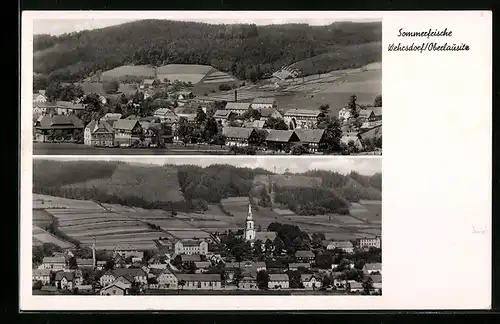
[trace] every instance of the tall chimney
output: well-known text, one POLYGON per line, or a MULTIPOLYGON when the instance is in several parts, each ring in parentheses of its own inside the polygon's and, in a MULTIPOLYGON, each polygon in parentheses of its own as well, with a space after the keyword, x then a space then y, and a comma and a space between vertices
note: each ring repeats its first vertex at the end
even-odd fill
POLYGON ((237 102, 237 91, 235 88, 234 97, 234 101, 237 102))
POLYGON ((93 266, 95 269, 96 265, 96 260, 95 245, 96 247, 95 241, 95 237, 93 240, 92 250, 93 262, 93 266))

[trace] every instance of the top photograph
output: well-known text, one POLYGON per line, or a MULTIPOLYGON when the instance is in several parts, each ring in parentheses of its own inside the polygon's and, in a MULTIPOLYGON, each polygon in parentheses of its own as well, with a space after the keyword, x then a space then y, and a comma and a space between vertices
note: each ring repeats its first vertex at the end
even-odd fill
POLYGON ((382 19, 351 20, 338 19, 311 21, 272 21, 260 19, 224 22, 207 19, 187 20, 146 19, 142 20, 98 19, 37 19, 33 21, 33 155, 382 155, 382 19))

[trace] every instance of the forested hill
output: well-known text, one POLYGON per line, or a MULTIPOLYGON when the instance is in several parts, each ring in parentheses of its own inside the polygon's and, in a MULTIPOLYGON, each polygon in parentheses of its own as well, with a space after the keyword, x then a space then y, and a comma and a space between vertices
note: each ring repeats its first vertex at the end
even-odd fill
MULTIPOLYGON (((59 36, 41 35, 34 35, 34 71, 37 77, 48 77, 49 81, 77 81, 99 70, 103 71, 127 64, 143 65, 184 64, 196 64, 211 65, 219 70, 230 72, 242 80, 252 71, 258 70, 263 77, 293 63, 322 54, 342 52, 343 46, 351 53, 342 60, 333 60, 331 70, 360 67, 369 63, 381 61, 381 46, 365 46, 369 44, 380 44, 382 23, 378 22, 361 23, 347 22, 339 22, 324 26, 312 26, 304 24, 270 25, 266 26, 246 25, 217 25, 201 23, 163 20, 143 20, 105 28, 78 32, 59 36)), ((304 75, 318 73, 311 59, 311 64, 300 66, 304 75)))
MULTIPOLYGON (((260 205, 266 207, 270 200, 268 191, 261 185, 255 183, 254 178, 273 174, 265 169, 238 167, 228 165, 216 164, 205 167, 190 165, 175 166, 141 165, 110 161, 69 161, 33 160, 33 192, 74 199, 89 200, 153 209, 180 210, 185 211, 206 210, 209 204, 219 204, 222 198, 250 196, 256 199, 260 205)), ((356 202, 361 199, 381 200, 381 173, 367 176, 352 172, 348 174, 341 174, 333 171, 315 170, 296 175, 320 178, 322 183, 319 188, 309 188, 298 181, 291 187, 276 187, 276 201, 287 206, 297 213, 312 215, 332 212, 347 213, 350 202, 356 202)), ((283 175, 279 177, 290 177, 283 175)))

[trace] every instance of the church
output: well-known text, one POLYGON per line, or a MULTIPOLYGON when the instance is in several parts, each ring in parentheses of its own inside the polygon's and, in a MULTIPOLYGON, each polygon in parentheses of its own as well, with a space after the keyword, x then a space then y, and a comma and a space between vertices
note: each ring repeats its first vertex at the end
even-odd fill
POLYGON ((274 241, 276 237, 276 233, 274 232, 260 231, 256 231, 250 202, 248 208, 248 213, 246 218, 246 222, 244 234, 245 240, 249 242, 253 247, 253 243, 257 240, 259 240, 263 243, 265 243, 267 239, 274 241))

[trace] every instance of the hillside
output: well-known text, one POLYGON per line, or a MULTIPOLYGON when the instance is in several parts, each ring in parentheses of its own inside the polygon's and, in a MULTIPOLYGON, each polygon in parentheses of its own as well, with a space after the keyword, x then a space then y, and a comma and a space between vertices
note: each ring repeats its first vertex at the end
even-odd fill
POLYGON ((306 172, 301 174, 274 175, 269 171, 262 169, 242 168, 223 164, 204 167, 185 165, 146 166, 119 162, 68 161, 62 162, 43 160, 34 160, 34 175, 33 192, 73 199, 82 199, 93 200, 103 203, 108 203, 152 209, 177 210, 182 211, 207 210, 210 204, 218 204, 226 198, 241 197, 251 197, 253 201, 264 207, 270 207, 270 187, 268 182, 271 178, 275 192, 275 202, 285 206, 297 214, 310 215, 331 213, 348 214, 351 203, 362 200, 381 201, 381 174, 366 176, 353 172, 346 175, 330 171, 319 170, 306 172))
POLYGON ((300 68, 302 75, 312 75, 327 69, 334 70, 361 66, 381 60, 381 47, 376 43, 381 41, 381 23, 364 23, 340 22, 325 26, 312 26, 300 24, 257 26, 253 25, 217 25, 201 23, 160 20, 143 20, 110 27, 56 36, 42 35, 34 35, 34 70, 38 78, 44 78, 50 81, 78 81, 98 71, 107 71, 125 65, 147 65, 160 66, 172 64, 193 64, 211 66, 223 72, 227 72, 240 79, 251 79, 256 80, 270 75, 283 67, 296 63, 295 67, 300 68))

